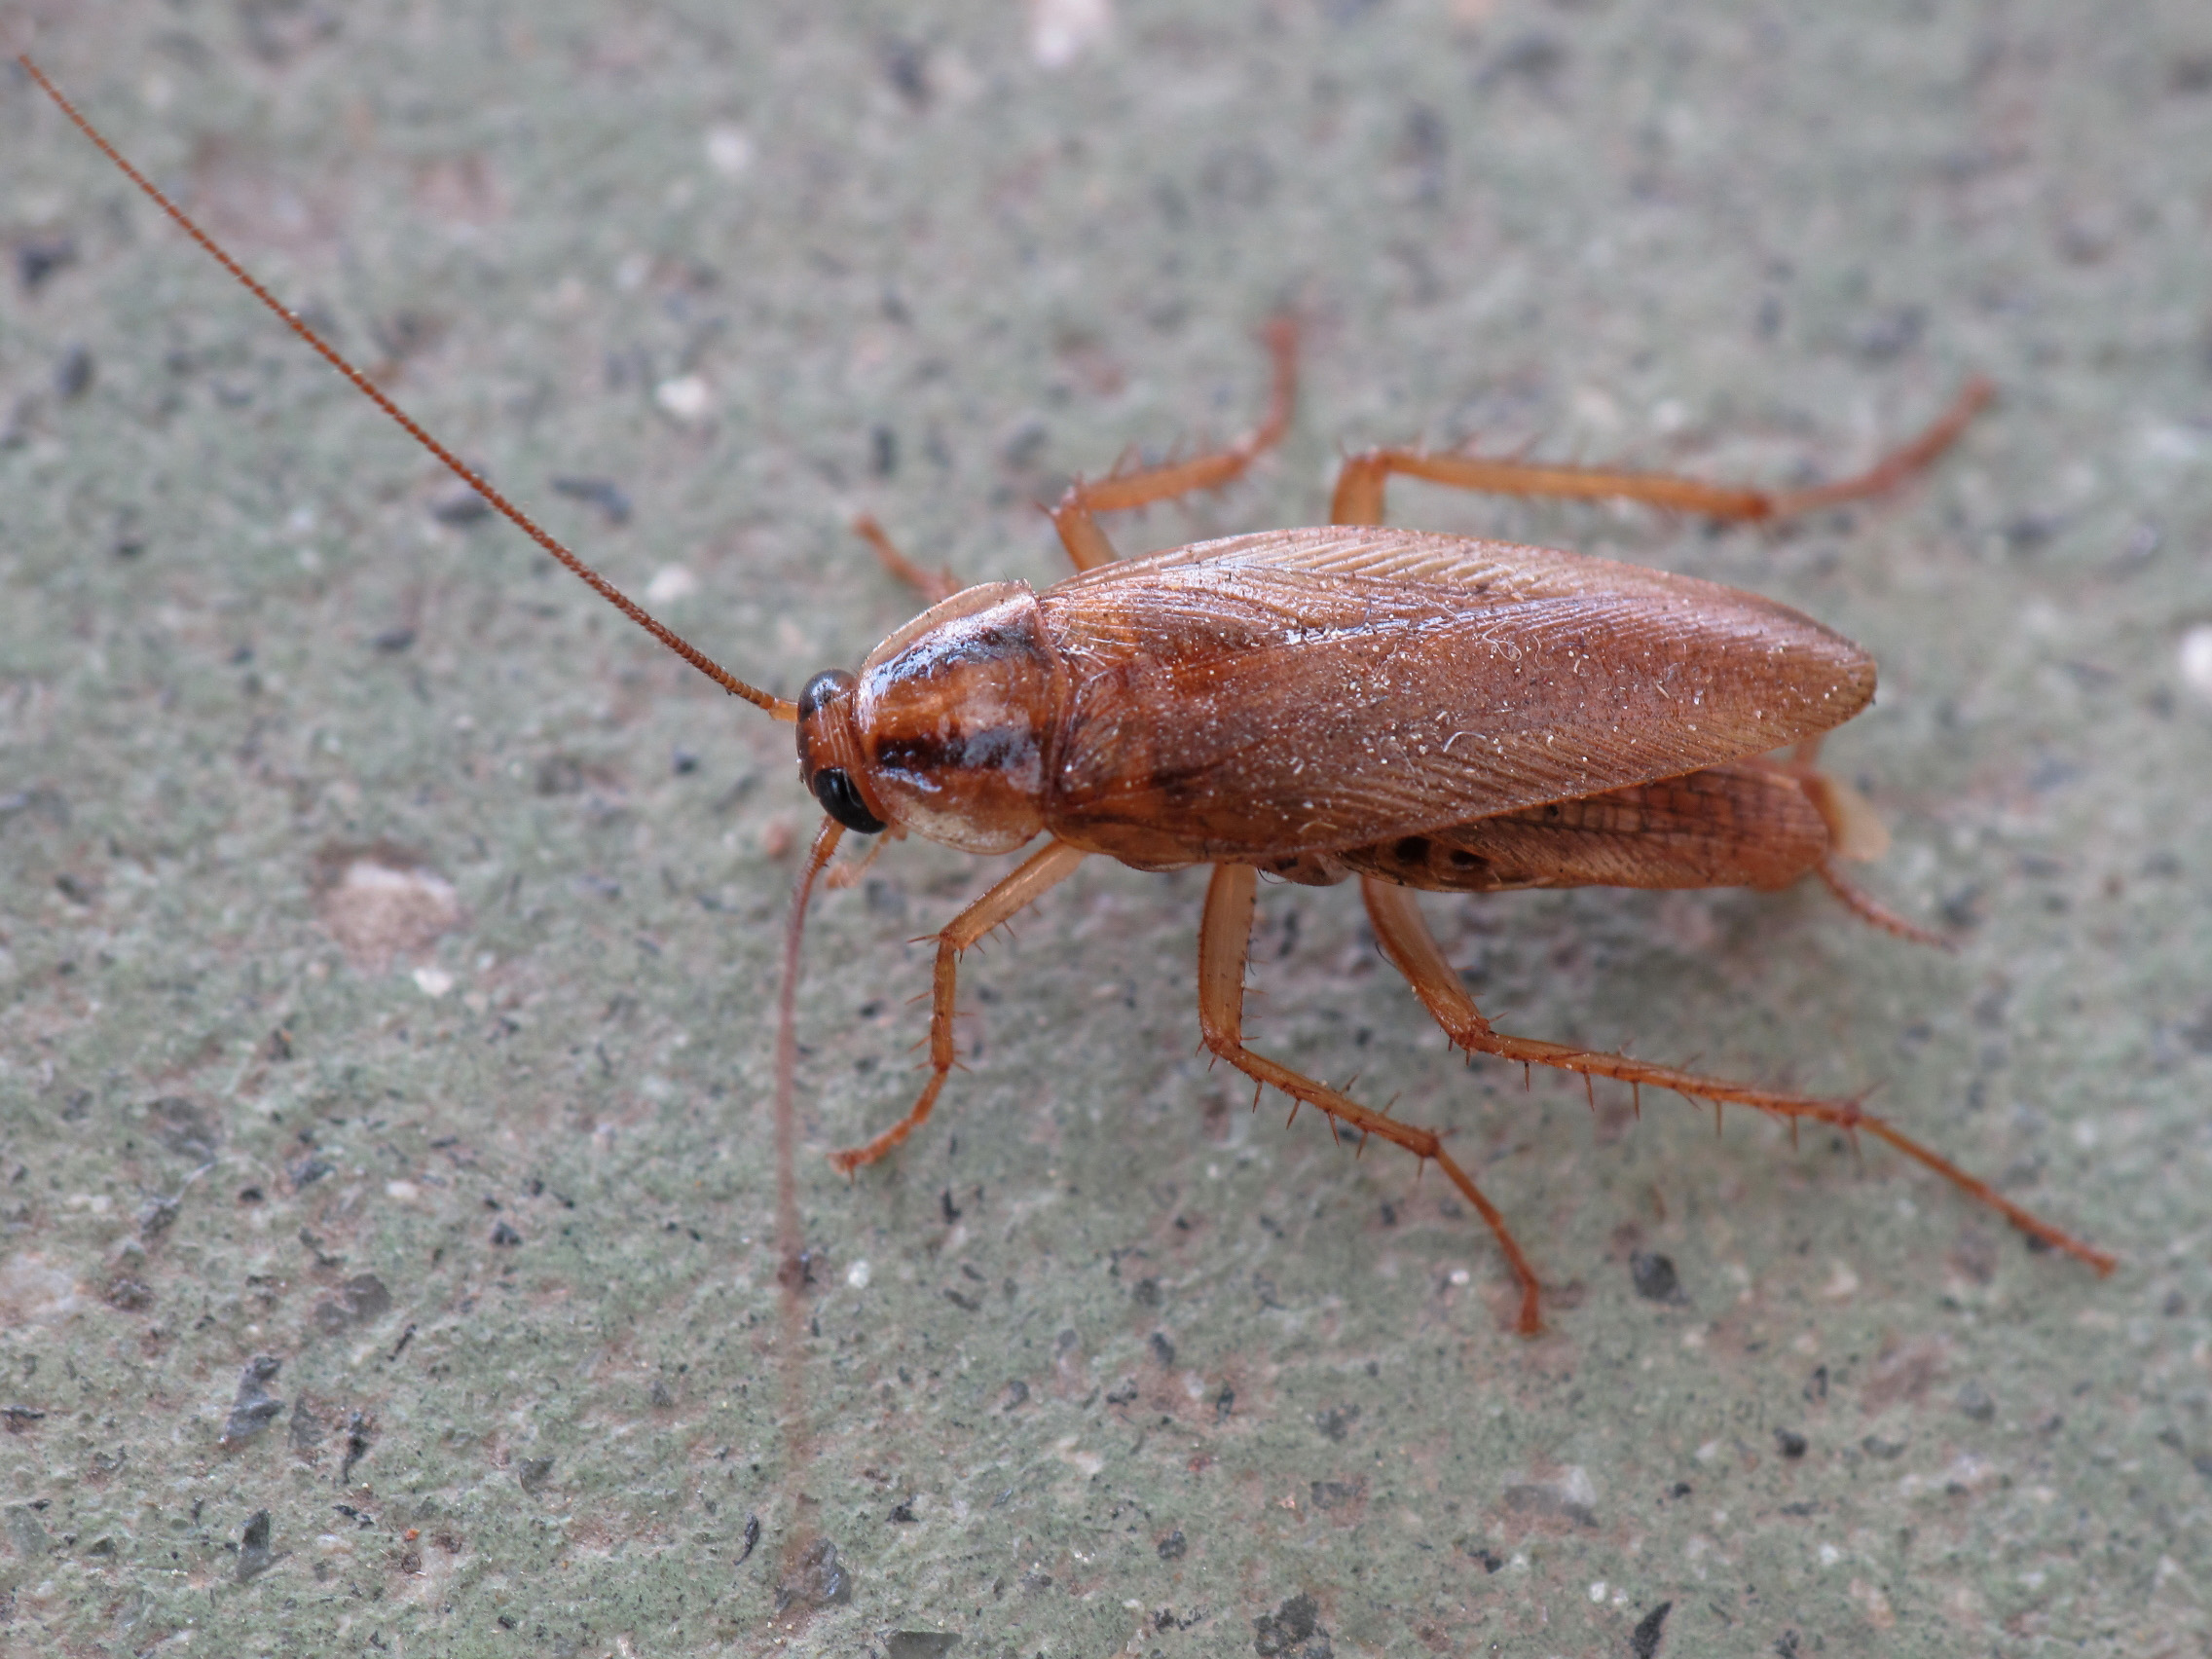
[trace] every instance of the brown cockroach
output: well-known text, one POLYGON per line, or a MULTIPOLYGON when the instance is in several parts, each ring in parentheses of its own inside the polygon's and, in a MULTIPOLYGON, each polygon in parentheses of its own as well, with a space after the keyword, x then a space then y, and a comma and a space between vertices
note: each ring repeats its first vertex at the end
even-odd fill
MULTIPOLYGON (((1869 704, 1876 668, 1862 649, 1790 608, 1711 582, 1556 550, 1382 527, 1384 483, 1398 473, 1479 492, 1631 500, 1729 521, 1766 521, 1882 493, 1933 462, 1991 395, 1976 380, 1929 430, 1861 475, 1775 495, 1667 476, 1384 448, 1346 461, 1327 527, 1263 532, 1118 560, 1096 517, 1229 484, 1285 431, 1295 389, 1295 329, 1272 323, 1273 396, 1256 430, 1230 448, 1071 486, 1051 516, 1077 574, 1040 593, 1017 581, 955 587, 909 565, 871 519, 855 526, 889 566, 936 602, 849 672, 822 672, 791 702, 737 679, 644 611, 436 441, 146 181, 24 57, 23 67, 94 143, 237 279, 472 489, 615 607, 725 689, 796 728, 799 777, 827 815, 804 866, 787 937, 778 1047, 779 1094, 789 1100, 799 926, 812 886, 846 832, 926 837, 978 855, 1045 844, 937 933, 927 1083, 903 1119, 830 1161, 847 1176, 892 1152, 928 1118, 955 1062, 955 990, 960 954, 1099 854, 1146 871, 1211 866, 1198 940, 1198 1012, 1205 1047, 1256 1083, 1324 1112, 1333 1128, 1384 1139, 1438 1166, 1490 1226, 1520 1291, 1518 1329, 1540 1329, 1539 1281, 1502 1217, 1433 1131, 1405 1124, 1244 1046, 1244 970, 1259 875, 1322 886, 1355 877, 1382 951, 1458 1049, 1702 1099, 1877 1137, 2040 1240, 2109 1273, 2117 1259, 2046 1222, 1853 1101, 1819 1098, 1493 1030, 1428 932, 1412 894, 1582 886, 1779 889, 1815 873, 1863 918, 1908 937, 1928 937, 1859 892, 1837 862, 1871 851, 1881 830, 1851 791, 1813 764, 1820 738, 1869 704)), ((782 1167, 789 1170, 789 1110, 777 1119, 782 1167)), ((780 1194, 789 1235, 795 1212, 787 1175, 780 1194)))

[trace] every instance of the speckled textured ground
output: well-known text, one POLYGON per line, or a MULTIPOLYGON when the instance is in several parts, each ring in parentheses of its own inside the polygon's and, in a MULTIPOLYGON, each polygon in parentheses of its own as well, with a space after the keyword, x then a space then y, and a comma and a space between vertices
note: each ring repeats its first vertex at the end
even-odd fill
POLYGON ((0 11, 119 141, 432 424, 713 653, 782 690, 861 654, 914 608, 844 529, 861 507, 963 577, 1058 574, 1035 501, 1123 450, 1240 429, 1265 387, 1252 328, 1287 302, 1309 320, 1308 392, 1282 456, 1227 495, 1116 528, 1126 549, 1321 516, 1336 445, 1423 437, 1783 482, 1858 464, 1982 369, 2005 396, 1935 478, 1887 505, 1767 534, 1398 491, 1393 517, 1656 562, 1777 594, 1868 644, 1884 664, 1881 705, 1830 746, 1897 831, 1879 890, 1961 934, 1951 958, 1860 929, 1822 895, 1573 895, 1428 904, 1455 961, 1507 1027, 1851 1090, 2127 1261, 2109 1282, 2044 1255, 1890 1155, 1620 1098, 1452 1062, 1339 890, 1263 896, 1254 1040, 1455 1135, 1553 1286, 1551 1333, 1520 1342, 1490 1240, 1400 1157, 1349 1158, 1194 1057, 1197 877, 1088 867, 971 969, 970 1072, 912 1148, 848 1189, 817 1159, 903 1110, 931 929, 990 872, 911 844, 820 905, 801 1017, 811 1461, 794 1493, 778 1407, 767 1113, 774 936, 810 818, 780 729, 692 678, 466 499, 109 173, 17 74, 0 88, 0 1647, 9 1653, 841 1654, 1159 1654, 2190 1655, 2212 1644, 2212 1272, 2205 1090, 2212 1078, 2212 697, 2187 675, 2212 530, 2212 18, 2185 0, 2104 13, 2052 0, 1682 8, 1651 0, 883 6, 198 3, 0 11), (836 1553, 790 1559, 802 1522, 836 1553))

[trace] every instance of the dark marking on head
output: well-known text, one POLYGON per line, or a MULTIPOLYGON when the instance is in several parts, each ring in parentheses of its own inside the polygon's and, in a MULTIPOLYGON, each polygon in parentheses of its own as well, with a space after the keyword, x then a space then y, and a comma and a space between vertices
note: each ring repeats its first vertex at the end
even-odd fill
POLYGON ((852 674, 839 670, 826 670, 811 678, 802 689, 797 704, 798 719, 803 721, 817 714, 821 708, 849 690, 855 683, 852 674))

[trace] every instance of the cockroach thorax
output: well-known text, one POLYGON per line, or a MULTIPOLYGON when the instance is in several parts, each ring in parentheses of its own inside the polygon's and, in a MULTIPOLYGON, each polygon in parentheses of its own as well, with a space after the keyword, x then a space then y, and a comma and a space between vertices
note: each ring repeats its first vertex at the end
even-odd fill
POLYGON ((1002 582, 974 586, 937 605, 882 643, 854 677, 819 676, 800 702, 800 756, 811 789, 831 814, 859 829, 825 791, 830 770, 842 770, 876 830, 892 823, 933 840, 974 853, 1011 852, 1045 829, 1048 747, 1064 700, 1067 673, 1051 642, 1035 593, 1024 583, 1002 582))

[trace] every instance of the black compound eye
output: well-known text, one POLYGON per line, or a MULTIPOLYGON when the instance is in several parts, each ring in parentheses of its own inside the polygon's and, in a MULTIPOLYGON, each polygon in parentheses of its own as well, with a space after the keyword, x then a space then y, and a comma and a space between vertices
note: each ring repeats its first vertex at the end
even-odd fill
POLYGON ((888 826, 869 811, 846 771, 834 766, 818 770, 809 783, 813 793, 826 812, 843 827, 863 834, 873 834, 883 831, 888 826))

